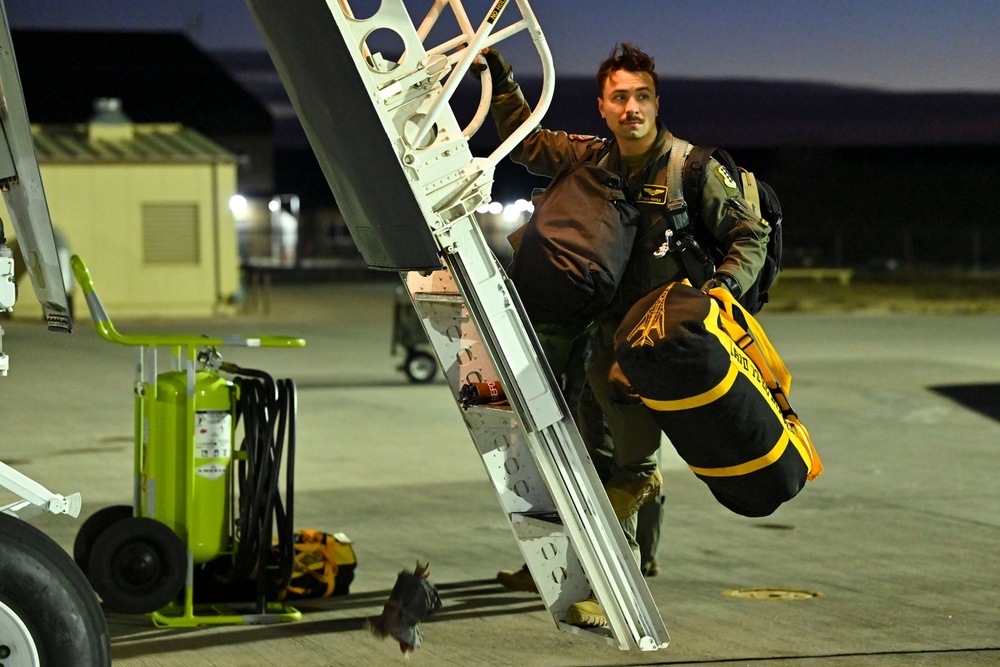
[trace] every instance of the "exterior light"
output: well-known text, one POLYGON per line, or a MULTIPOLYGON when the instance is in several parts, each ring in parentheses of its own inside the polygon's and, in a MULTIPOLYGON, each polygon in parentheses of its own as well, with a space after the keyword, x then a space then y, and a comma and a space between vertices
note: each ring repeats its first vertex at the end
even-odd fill
POLYGON ((231 197, 229 201, 229 207, 234 216, 240 217, 246 214, 248 207, 248 202, 244 196, 237 194, 231 197))

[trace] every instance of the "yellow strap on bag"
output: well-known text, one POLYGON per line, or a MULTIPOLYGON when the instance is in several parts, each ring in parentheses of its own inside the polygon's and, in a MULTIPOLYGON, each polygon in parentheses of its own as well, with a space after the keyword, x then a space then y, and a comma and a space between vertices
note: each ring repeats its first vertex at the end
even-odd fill
MULTIPOLYGON (((333 590, 338 567, 333 558, 333 549, 335 541, 325 545, 324 534, 320 531, 306 529, 297 531, 301 541, 295 544, 296 558, 296 573, 300 575, 307 574, 326 585, 324 596, 329 596, 333 590)), ((305 589, 301 589, 295 592, 303 593, 305 589)))
POLYGON ((303 529, 295 531, 294 540, 295 564, 290 584, 279 595, 278 600, 294 597, 304 598, 325 597, 335 594, 339 575, 344 567, 349 569, 357 563, 351 541, 342 534, 329 534, 318 530, 303 529))
POLYGON ((815 480, 823 471, 823 465, 806 428, 790 405, 789 398, 792 376, 767 337, 763 329, 753 316, 742 307, 729 291, 723 288, 714 288, 709 293, 719 304, 720 322, 727 335, 744 351, 760 372, 781 410, 787 427, 795 437, 789 439, 798 450, 808 469, 807 480, 815 480), (747 325, 745 329, 737 320, 733 311, 739 312, 747 325))

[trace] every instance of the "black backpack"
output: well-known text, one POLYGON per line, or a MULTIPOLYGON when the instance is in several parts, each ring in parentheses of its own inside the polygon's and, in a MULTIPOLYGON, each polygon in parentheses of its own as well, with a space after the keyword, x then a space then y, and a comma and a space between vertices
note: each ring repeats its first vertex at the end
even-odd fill
MULTIPOLYGON (((744 198, 750 205, 770 226, 765 261, 754 283, 737 299, 742 306, 752 314, 758 313, 769 299, 768 292, 780 269, 782 253, 782 212, 780 203, 773 189, 766 183, 757 179, 753 173, 738 165, 727 151, 714 147, 693 145, 683 164, 683 199, 688 202, 700 202, 702 189, 707 179, 706 166, 710 157, 714 157, 733 177, 744 198)), ((675 233, 677 237, 670 245, 683 250, 692 250, 699 261, 704 265, 709 277, 723 260, 726 250, 701 224, 694 224, 686 228, 680 224, 675 233)), ((685 207, 690 222, 699 223, 700 210, 698 206, 685 207)), ((685 142, 676 140, 671 152, 686 149, 685 142)))
POLYGON ((592 146, 570 168, 556 176, 536 202, 534 212, 528 222, 508 237, 515 252, 507 271, 533 325, 555 324, 585 327, 612 299, 632 251, 639 211, 626 202, 622 177, 604 168, 603 160, 610 148, 610 143, 592 146))

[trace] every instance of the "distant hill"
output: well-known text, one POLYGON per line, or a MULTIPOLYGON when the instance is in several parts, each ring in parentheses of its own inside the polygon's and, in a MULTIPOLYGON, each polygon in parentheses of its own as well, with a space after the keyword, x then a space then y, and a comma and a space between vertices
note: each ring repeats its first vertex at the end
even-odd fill
MULTIPOLYGON (((827 84, 738 79, 730 80, 664 78, 660 80, 661 118, 673 132, 690 140, 736 148, 911 146, 1000 145, 1000 94, 952 93, 905 93, 827 84)), ((268 55, 260 52, 225 52, 212 54, 246 89, 272 109, 280 142, 305 145, 293 111, 268 55)), ((597 112, 595 82, 589 77, 557 78, 554 100, 542 124, 547 127, 581 133, 608 134, 607 128, 597 112)), ((454 102, 460 117, 470 117, 477 101, 472 93, 454 102)), ((530 78, 519 81, 532 104, 538 97, 542 81, 530 78)), ((496 136, 484 128, 482 137, 474 138, 474 147, 494 141, 496 136)))
MULTIPOLYGON (((809 147, 987 145, 1000 145, 1000 94, 904 93, 823 84, 746 80, 667 79, 660 80, 661 118, 673 132, 692 141, 735 147, 779 148, 793 146, 809 147)), ((596 89, 592 79, 557 79, 555 98, 545 123, 553 127, 569 127, 574 115, 582 115, 576 109, 591 110, 596 117, 596 89)), ((538 83, 524 82, 525 91, 538 83)))

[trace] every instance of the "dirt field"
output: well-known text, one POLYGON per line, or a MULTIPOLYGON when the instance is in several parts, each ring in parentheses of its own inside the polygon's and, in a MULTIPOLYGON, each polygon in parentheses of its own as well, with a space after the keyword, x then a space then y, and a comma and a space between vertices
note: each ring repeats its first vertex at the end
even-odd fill
POLYGON ((816 280, 798 277, 789 279, 780 276, 772 288, 767 311, 852 312, 878 313, 959 314, 1000 313, 1000 273, 962 273, 940 272, 931 274, 911 275, 861 275, 853 277, 846 287, 835 280, 816 280))

